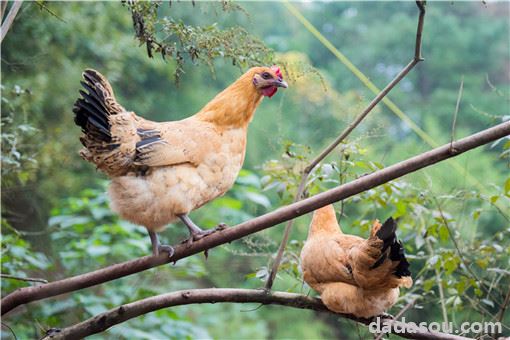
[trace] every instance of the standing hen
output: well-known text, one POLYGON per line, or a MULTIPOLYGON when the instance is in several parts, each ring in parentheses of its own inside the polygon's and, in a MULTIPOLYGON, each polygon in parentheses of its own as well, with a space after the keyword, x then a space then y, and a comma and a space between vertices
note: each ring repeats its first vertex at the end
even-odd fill
POLYGON ((395 221, 390 217, 382 226, 378 221, 374 222, 369 239, 365 239, 352 235, 343 234, 338 224, 333 206, 329 205, 314 212, 307 240, 301 252, 301 265, 305 282, 321 294, 322 301, 330 310, 340 313, 352 314, 358 317, 368 318, 381 314, 394 305, 399 295, 399 287, 412 287, 412 281, 402 245, 397 239, 395 233, 397 226, 395 221))
POLYGON ((113 209, 124 219, 148 228, 154 255, 167 251, 171 257, 174 251, 172 247, 160 244, 155 232, 160 231, 168 224, 179 218, 188 228, 190 233, 189 242, 202 238, 216 229, 204 231, 194 224, 188 216, 189 213, 224 193, 231 188, 243 164, 246 148, 247 128, 263 96, 272 97, 279 87, 286 88, 287 84, 283 79, 278 66, 252 68, 209 102, 206 106, 193 116, 179 121, 157 122, 147 120, 123 108, 116 100, 111 86, 103 75, 92 69, 84 71, 82 85, 86 91, 80 91, 81 97, 74 104, 75 123, 81 127, 83 134, 80 139, 84 147, 80 152, 81 156, 109 176, 111 180, 109 192, 113 209))

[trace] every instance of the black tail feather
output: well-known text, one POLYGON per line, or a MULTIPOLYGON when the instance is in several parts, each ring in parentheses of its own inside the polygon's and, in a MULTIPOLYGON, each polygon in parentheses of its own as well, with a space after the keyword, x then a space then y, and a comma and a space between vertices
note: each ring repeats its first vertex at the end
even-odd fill
POLYGON ((80 81, 85 91, 81 90, 79 92, 81 96, 74 104, 73 112, 75 113, 75 124, 81 127, 83 132, 94 140, 101 142, 111 142, 112 138, 110 130, 111 126, 110 122, 108 118, 111 114, 108 109, 105 102, 105 90, 100 78, 96 75, 95 71, 87 70, 82 74, 85 81, 80 81))
POLYGON ((101 124, 104 128, 109 129, 110 125, 101 112, 97 107, 90 103, 82 99, 78 99, 73 110, 75 113, 75 123, 83 128, 86 124, 91 116, 92 117, 101 124), (80 112, 84 110, 86 112, 80 112))
POLYGON ((409 267, 410 265, 406 258, 403 246, 401 241, 397 241, 391 246, 390 253, 390 259, 393 261, 399 261, 399 263, 395 269, 394 273, 397 277, 410 276, 411 274, 409 267))
POLYGON ((396 240, 396 235, 395 233, 397 228, 397 224, 394 219, 390 217, 383 224, 377 232, 376 235, 379 239, 383 240, 384 243, 381 251, 384 253, 396 240))
POLYGON ((103 113, 108 112, 108 110, 104 107, 103 103, 99 101, 94 97, 91 96, 87 93, 81 90, 79 91, 85 101, 91 105, 95 108, 97 114, 97 118, 99 118, 103 121, 104 121, 105 125, 109 124, 108 121, 103 113))
POLYGON ((392 261, 400 261, 395 270, 393 274, 398 277, 409 276, 412 274, 409 270, 409 263, 406 259, 402 243, 397 239, 396 235, 397 223, 392 217, 388 218, 377 232, 376 236, 384 242, 381 251, 381 256, 369 269, 373 269, 379 266, 387 259, 388 255, 387 251, 389 247, 389 259, 392 261))
MULTIPOLYGON (((89 83, 82 81, 80 81, 80 83, 85 90, 87 90, 91 97, 93 97, 94 100, 100 104, 102 104, 104 100, 102 93, 97 91, 96 88, 92 87, 89 83)), ((103 107, 106 111, 106 107, 103 106, 103 107)), ((92 86, 96 86, 98 85, 94 85, 92 86)))

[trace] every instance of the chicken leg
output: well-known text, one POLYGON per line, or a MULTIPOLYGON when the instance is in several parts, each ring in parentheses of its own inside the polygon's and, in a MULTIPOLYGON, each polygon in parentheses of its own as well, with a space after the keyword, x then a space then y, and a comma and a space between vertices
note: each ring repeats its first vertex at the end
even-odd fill
POLYGON ((168 257, 170 258, 174 255, 174 251, 175 252, 173 247, 169 245, 161 245, 155 232, 149 230, 149 234, 151 241, 152 247, 152 251, 154 256, 158 256, 160 252, 166 252, 168 253, 168 257))
POLYGON ((203 230, 199 227, 191 220, 187 214, 178 215, 178 216, 182 222, 186 225, 190 233, 190 237, 183 242, 187 242, 189 246, 195 241, 202 239, 202 238, 211 234, 217 231, 225 229, 226 225, 224 223, 220 223, 217 227, 213 228, 214 229, 203 230))

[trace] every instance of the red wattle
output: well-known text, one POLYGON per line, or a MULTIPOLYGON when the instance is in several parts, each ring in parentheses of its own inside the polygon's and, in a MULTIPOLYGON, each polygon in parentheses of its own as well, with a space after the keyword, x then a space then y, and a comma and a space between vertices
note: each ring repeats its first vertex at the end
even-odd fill
POLYGON ((277 91, 277 87, 275 86, 270 86, 272 87, 263 88, 261 91, 263 95, 268 97, 271 98, 277 91))

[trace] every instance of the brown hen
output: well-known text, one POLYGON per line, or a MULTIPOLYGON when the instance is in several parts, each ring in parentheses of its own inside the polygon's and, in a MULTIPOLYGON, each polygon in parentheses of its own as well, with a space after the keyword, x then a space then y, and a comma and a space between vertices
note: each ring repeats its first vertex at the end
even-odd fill
POLYGON ((92 163, 112 179, 109 190, 112 208, 124 219, 146 227, 151 239, 153 252, 156 256, 160 250, 169 252, 169 256, 173 256, 173 247, 159 245, 156 232, 165 228, 167 224, 179 219, 187 226, 190 232, 189 242, 202 238, 216 229, 203 231, 192 222, 187 214, 223 194, 232 187, 244 161, 246 146, 247 128, 263 96, 272 97, 279 87, 287 88, 279 69, 273 66, 252 68, 208 103, 205 107, 193 116, 179 121, 157 122, 147 120, 124 108, 116 101, 111 85, 99 72, 89 69, 84 71, 82 85, 86 91, 80 91, 81 96, 74 105, 75 121, 82 129, 81 141, 84 147, 80 153, 83 158, 92 163))
POLYGON ((314 212, 307 239, 301 252, 301 265, 304 281, 320 294, 323 302, 332 311, 368 318, 381 314, 394 305, 399 295, 399 287, 412 287, 412 281, 408 263, 405 257, 402 245, 397 239, 395 233, 397 226, 395 221, 390 217, 382 226, 378 221, 374 222, 369 239, 364 239, 357 236, 343 234, 338 224, 333 206, 329 205, 314 212))

